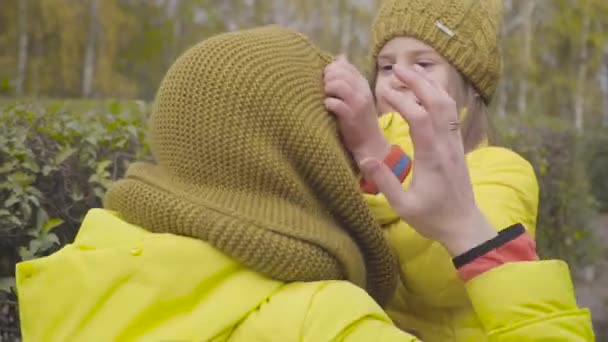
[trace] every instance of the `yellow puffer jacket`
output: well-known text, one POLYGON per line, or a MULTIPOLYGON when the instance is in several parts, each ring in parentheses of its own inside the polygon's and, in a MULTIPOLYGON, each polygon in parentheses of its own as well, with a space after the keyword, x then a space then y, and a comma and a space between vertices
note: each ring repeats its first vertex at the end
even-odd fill
POLYGON ((23 341, 300 341, 416 341, 414 337, 397 329, 379 306, 362 289, 344 281, 331 281, 285 284, 267 278, 243 267, 208 244, 195 239, 168 234, 156 234, 127 223, 111 212, 94 208, 87 215, 75 241, 51 256, 21 263, 16 268, 23 341))
MULTIPOLYGON (((401 281, 394 299, 388 306, 387 313, 402 328, 413 328, 419 331, 421 336, 428 341, 482 341, 486 340, 481 324, 467 296, 465 285, 460 279, 452 263, 451 257, 440 244, 422 237, 398 217, 391 208, 383 195, 366 195, 367 200, 375 216, 385 228, 388 237, 398 254, 401 266, 401 281)), ((539 189, 533 168, 527 161, 512 151, 503 148, 483 146, 466 155, 474 191, 478 205, 492 225, 498 229, 506 228, 515 223, 522 223, 533 235, 536 223, 539 189)), ((391 113, 380 117, 380 124, 386 136, 391 143, 400 145, 409 154, 413 156, 413 152, 408 125, 399 114, 391 113)), ((412 177, 408 177, 403 184, 407 187, 412 177)), ((521 279, 525 283, 531 279, 521 279)))
MULTIPOLYGON (((419 341, 414 337, 397 329, 377 304, 361 289, 347 282, 331 281, 286 284, 269 279, 244 268, 209 245, 199 240, 167 234, 152 233, 127 223, 113 213, 95 208, 88 213, 74 243, 47 257, 20 263, 17 268, 17 280, 23 341, 344 341, 419 341)), ((588 312, 577 309, 567 268, 561 261, 505 264, 466 283, 469 294, 492 341, 518 341, 542 338, 546 340, 587 341, 593 339, 588 312), (511 281, 520 278, 530 281, 526 284, 511 281), (555 284, 548 289, 543 284, 555 284)))

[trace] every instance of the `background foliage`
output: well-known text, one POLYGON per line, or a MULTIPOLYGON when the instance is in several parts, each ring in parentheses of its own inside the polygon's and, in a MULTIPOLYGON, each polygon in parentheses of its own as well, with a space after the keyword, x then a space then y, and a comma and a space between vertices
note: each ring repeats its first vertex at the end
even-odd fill
MULTIPOLYGON (((369 29, 376 7, 381 0, 55 0, 0 0, 0 94, 23 96, 118 98, 152 100, 158 84, 171 62, 186 48, 215 33, 274 23, 290 26, 311 36, 315 42, 329 51, 346 53, 360 67, 365 66, 370 37, 369 29)), ((581 133, 590 128, 608 127, 608 4, 605 0, 503 0, 505 9, 503 50, 505 59, 505 74, 495 102, 496 116, 503 117, 517 115, 544 115, 567 120, 581 133)))

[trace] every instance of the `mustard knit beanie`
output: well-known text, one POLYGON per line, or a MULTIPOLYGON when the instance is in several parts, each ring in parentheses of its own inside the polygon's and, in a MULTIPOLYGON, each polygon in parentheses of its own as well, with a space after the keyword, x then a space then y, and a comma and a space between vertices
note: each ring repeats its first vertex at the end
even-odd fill
POLYGON ((104 202, 106 208, 117 211, 128 221, 154 232, 165 232, 193 237, 207 242, 244 265, 273 278, 285 281, 312 281, 332 279, 346 279, 366 289, 378 302, 383 303, 392 295, 397 279, 396 261, 379 225, 375 222, 361 194, 351 160, 343 149, 334 119, 324 108, 323 69, 333 58, 314 46, 301 34, 275 25, 250 30, 222 34, 206 40, 190 49, 175 62, 160 85, 150 123, 151 146, 157 165, 138 163, 130 167, 124 180, 118 181, 109 189, 104 202))
POLYGON ((502 0, 383 0, 372 25, 372 74, 376 75, 376 60, 381 49, 387 42, 396 37, 405 36, 416 38, 431 46, 461 72, 473 85, 488 104, 491 100, 502 73, 502 62, 499 41, 503 18, 502 0))

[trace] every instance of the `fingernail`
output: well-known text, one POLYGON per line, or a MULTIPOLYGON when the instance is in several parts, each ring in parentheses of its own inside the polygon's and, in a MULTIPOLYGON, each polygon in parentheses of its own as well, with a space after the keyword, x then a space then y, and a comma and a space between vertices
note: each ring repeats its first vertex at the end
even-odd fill
POLYGON ((398 80, 396 76, 393 74, 391 77, 390 82, 389 82, 391 87, 396 88, 401 84, 400 80, 398 80))

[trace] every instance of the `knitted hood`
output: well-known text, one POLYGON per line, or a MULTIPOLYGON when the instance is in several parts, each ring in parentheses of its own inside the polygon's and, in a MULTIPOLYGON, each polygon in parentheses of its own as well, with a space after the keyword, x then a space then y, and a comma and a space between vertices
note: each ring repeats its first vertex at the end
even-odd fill
POLYGON ((346 279, 366 289, 381 304, 392 295, 397 278, 396 262, 390 249, 359 191, 357 179, 351 167, 352 162, 342 147, 334 119, 324 108, 323 70, 332 58, 314 46, 301 34, 274 25, 251 30, 222 34, 206 40, 190 49, 175 62, 160 85, 150 123, 151 146, 157 165, 137 163, 130 167, 125 178, 110 187, 105 199, 106 208, 117 211, 128 221, 154 232, 166 232, 204 240, 241 263, 273 278, 285 281, 310 281, 334 279, 346 279))

